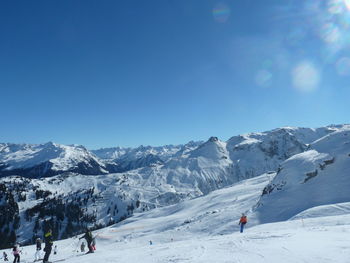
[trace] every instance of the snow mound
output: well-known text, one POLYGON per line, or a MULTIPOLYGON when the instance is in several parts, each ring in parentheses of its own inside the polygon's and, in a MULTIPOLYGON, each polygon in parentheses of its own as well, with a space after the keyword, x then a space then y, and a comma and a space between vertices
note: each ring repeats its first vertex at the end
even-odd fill
POLYGON ((295 220, 309 218, 313 218, 330 216, 334 216, 349 215, 350 213, 350 202, 346 202, 346 203, 333 204, 314 207, 306 210, 292 217, 290 220, 295 220))

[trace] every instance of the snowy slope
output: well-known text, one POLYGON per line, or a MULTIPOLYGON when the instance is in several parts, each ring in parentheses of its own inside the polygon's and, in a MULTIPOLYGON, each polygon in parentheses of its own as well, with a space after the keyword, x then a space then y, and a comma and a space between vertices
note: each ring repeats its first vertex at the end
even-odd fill
POLYGON ((347 203, 338 203, 327 205, 323 205, 315 207, 305 210, 298 214, 292 217, 290 220, 295 220, 300 219, 311 218, 322 217, 326 215, 329 216, 333 216, 346 215, 350 214, 350 202, 345 202, 347 203))
POLYGON ((8 220, 8 215, 0 215, 0 231, 4 231, 7 228, 16 230, 16 234, 21 241, 25 242, 29 242, 33 236, 42 234, 42 228, 44 227, 45 221, 50 220, 50 224, 53 224, 58 238, 62 238, 76 234, 86 228, 86 226, 95 227, 102 227, 125 219, 130 216, 136 211, 146 211, 154 208, 158 205, 149 202, 159 194, 159 190, 149 187, 140 188, 137 184, 133 185, 128 180, 127 175, 119 174, 114 174, 91 176, 68 173, 67 174, 38 179, 29 179, 21 177, 8 177, 0 179, 0 209, 7 210, 14 206, 12 200, 16 201, 15 205, 18 206, 18 215, 20 219, 19 227, 14 227, 12 220, 8 220))
MULTIPOLYGON (((7 226, 11 230, 17 230, 15 235, 26 240, 32 238, 33 232, 39 233, 46 219, 58 224, 57 236, 61 238, 73 235, 87 226, 102 227, 128 218, 135 212, 147 211, 159 207, 164 207, 209 194, 218 189, 223 189, 236 183, 266 173, 272 175, 278 171, 276 178, 266 188, 262 186, 259 196, 260 200, 257 212, 252 217, 253 222, 272 222, 289 219, 305 210, 315 206, 349 201, 345 190, 349 183, 347 177, 339 174, 349 170, 347 152, 347 140, 348 124, 315 129, 286 127, 260 133, 253 133, 232 137, 226 142, 214 137, 199 145, 193 142, 169 151, 169 159, 150 153, 152 147, 141 147, 125 162, 129 164, 126 172, 102 174, 115 168, 106 158, 103 162, 81 146, 66 146, 50 143, 43 145, 23 145, 1 144, 0 155, 3 165, 2 174, 26 172, 35 177, 39 174, 51 175, 60 174, 46 179, 30 179, 10 177, 0 180, 0 207, 6 209, 18 205, 18 212, 15 208, 11 213, 11 217, 0 215, 4 223, 0 231, 5 231, 7 226), (338 178, 344 186, 340 192, 327 197, 321 190, 330 191, 329 187, 337 183, 338 178), (92 165, 92 170, 97 169, 97 176, 89 176, 81 174, 94 174, 89 168, 95 161, 97 166, 92 165), (322 174, 331 174, 336 180, 330 181, 323 178, 322 174), (52 211, 58 211, 64 209, 64 214, 58 217, 52 211), (74 216, 71 209, 81 216, 74 216), (262 192, 266 193, 260 198, 262 192)), ((256 203, 247 206, 245 212, 256 208, 256 203)), ((119 160, 123 158, 130 155, 121 154, 119 160)))
POLYGON ((272 131, 276 131, 283 130, 294 136, 298 140, 303 143, 308 144, 309 144, 331 133, 343 128, 344 125, 329 125, 331 126, 316 128, 295 127, 286 127, 278 128, 272 131))
POLYGON ((265 188, 264 193, 260 201, 258 211, 262 222, 269 222, 286 220, 296 215, 305 210, 316 206, 346 202, 350 201, 349 191, 350 187, 350 126, 344 126, 343 128, 320 139, 311 144, 309 150, 300 154, 294 155, 282 164, 279 172, 272 182, 265 188))
MULTIPOLYGON (((84 255, 79 251, 80 242, 76 237, 55 242, 58 248, 58 255, 52 255, 50 259, 54 261, 63 259, 68 263, 84 262, 88 263, 99 262, 123 262, 138 263, 142 259, 143 263, 164 262, 221 262, 242 262, 251 263, 260 262, 277 263, 284 262, 291 263, 300 262, 317 263, 348 262, 349 249, 350 213, 344 213, 329 217, 329 208, 322 207, 313 209, 319 210, 317 217, 312 216, 314 211, 309 210, 304 212, 304 217, 288 221, 269 224, 258 224, 254 210, 246 209, 256 204, 263 188, 272 178, 274 174, 267 174, 240 182, 230 187, 213 192, 208 195, 184 202, 180 204, 136 214, 132 217, 118 224, 92 232, 97 238, 97 249, 94 254, 84 255), (243 234, 238 232, 238 220, 241 212, 247 212, 249 221, 243 234)), ((34 246, 23 247, 22 262, 31 262, 34 256, 35 250, 34 246)), ((339 203, 338 207, 345 206, 339 203)), ((11 250, 6 250, 9 255, 11 250)))
POLYGON ((282 128, 262 133, 255 133, 232 137, 227 143, 227 148, 230 153, 230 157, 234 162, 233 168, 235 176, 240 180, 253 177, 268 171, 276 171, 280 163, 295 154, 303 152, 307 148, 306 144, 300 141, 286 129, 282 128))
POLYGON ((78 172, 82 174, 98 174, 107 173, 105 165, 101 162, 83 146, 69 146, 57 144, 50 142, 49 143, 36 145, 26 144, 0 144, 0 175, 24 175, 30 177, 38 177, 58 174, 65 172, 78 172))
POLYGON ((299 140, 286 129, 282 128, 267 132, 242 135, 233 137, 226 142, 222 141, 215 137, 212 137, 206 142, 184 155, 171 159, 161 167, 154 168, 153 173, 148 171, 149 177, 156 176, 161 183, 166 183, 177 186, 181 188, 187 188, 191 185, 201 194, 206 194, 212 191, 232 184, 239 181, 257 176, 263 173, 276 171, 281 163, 288 158, 307 149, 307 145, 299 140))

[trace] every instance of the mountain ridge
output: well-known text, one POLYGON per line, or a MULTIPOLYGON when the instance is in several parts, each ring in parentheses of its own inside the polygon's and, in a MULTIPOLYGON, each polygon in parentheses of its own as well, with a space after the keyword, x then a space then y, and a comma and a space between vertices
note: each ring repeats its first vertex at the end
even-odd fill
MULTIPOLYGON (((216 190, 230 187, 236 183, 266 173, 272 178, 261 191, 262 195, 255 206, 247 209, 258 215, 255 222, 271 222, 288 219, 313 205, 323 205, 323 202, 306 202, 304 207, 294 205, 287 197, 296 195, 285 187, 283 175, 288 177, 288 184, 298 188, 315 184, 323 174, 337 167, 334 171, 338 173, 340 168, 349 169, 347 165, 349 145, 345 135, 350 133, 350 124, 314 129, 284 127, 265 132, 244 134, 232 137, 225 142, 216 137, 211 137, 205 142, 192 142, 178 147, 173 151, 158 148, 166 153, 167 158, 155 155, 151 147, 139 147, 118 159, 126 162, 114 162, 110 159, 99 158, 82 146, 67 146, 51 143, 39 145, 30 145, 0 144, 0 161, 8 160, 10 165, 16 168, 33 163, 37 160, 45 160, 41 164, 46 165, 48 161, 52 166, 41 169, 52 170, 54 163, 57 174, 52 176, 34 176, 27 178, 15 175, 0 177, 0 208, 11 212, 6 215, 0 215, 0 221, 3 227, 0 229, 6 244, 11 243, 15 235, 29 242, 49 224, 54 226, 55 238, 65 238, 81 232, 86 226, 98 228, 122 221, 132 216, 134 212, 142 212, 179 203, 191 199, 207 195, 216 190), (98 174, 75 172, 69 169, 82 163, 91 168, 89 160, 97 160, 98 174), (291 203, 289 210, 272 198, 275 194, 291 203), (280 206, 281 213, 276 212, 273 217, 269 217, 269 207, 280 206), (300 164, 306 164, 310 167, 297 174, 287 171, 298 171, 304 166, 300 164)), ((342 176, 343 185, 348 185, 346 177, 342 176)), ((340 201, 349 201, 345 195, 340 201)), ((7 167, 1 167, 0 171, 5 172, 7 167)), ((331 203, 330 198, 325 204, 331 203)))

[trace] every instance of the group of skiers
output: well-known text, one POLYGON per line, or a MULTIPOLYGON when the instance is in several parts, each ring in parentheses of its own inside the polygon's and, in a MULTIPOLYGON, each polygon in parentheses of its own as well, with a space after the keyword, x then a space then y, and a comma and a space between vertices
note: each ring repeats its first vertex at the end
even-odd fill
MULTIPOLYGON (((96 249, 96 240, 93 236, 90 230, 87 229, 85 233, 82 237, 79 238, 79 240, 84 239, 86 240, 89 251, 86 253, 94 253, 94 252, 96 249)), ((81 245, 81 250, 83 253, 85 249, 85 245, 83 242, 81 245)))
MULTIPOLYGON (((36 247, 35 260, 33 261, 38 261, 43 260, 43 263, 50 263, 49 258, 52 251, 53 241, 52 231, 50 228, 44 235, 44 239, 45 245, 44 250, 45 254, 43 259, 41 259, 42 240, 39 238, 36 239, 36 247)), ((84 239, 86 240, 88 249, 88 253, 93 253, 96 249, 96 242, 95 238, 92 233, 88 228, 85 233, 79 240, 84 239)), ((20 263, 20 255, 21 251, 18 243, 13 247, 12 252, 14 256, 14 259, 13 263, 20 263)), ((248 221, 246 216, 243 212, 238 224, 240 226, 240 233, 243 233, 244 228, 248 221)), ((2 257, 4 261, 9 261, 7 253, 4 251, 2 257)), ((81 252, 85 252, 85 244, 86 243, 82 242, 80 248, 81 252)), ((54 254, 57 254, 57 246, 54 246, 54 254)), ((149 242, 152 244, 152 241, 149 242)))
MULTIPOLYGON (((50 229, 44 233, 44 240, 45 246, 43 250, 45 253, 43 259, 42 256, 42 240, 38 237, 35 242, 36 244, 36 250, 34 262, 43 260, 43 263, 51 263, 49 260, 50 255, 52 251, 53 245, 53 241, 52 230, 50 229)), ((84 238, 86 240, 89 251, 86 253, 93 253, 96 249, 96 241, 90 230, 87 229, 84 235, 78 239, 80 240, 84 238)), ((20 263, 20 255, 22 251, 19 244, 15 244, 12 249, 12 253, 14 257, 14 259, 13 263, 20 263)), ((3 261, 9 261, 7 253, 4 250, 2 257, 3 261)), ((85 244, 83 241, 80 246, 81 252, 85 252, 85 244)), ((56 247, 55 245, 53 250, 54 254, 57 254, 57 245, 56 247)))

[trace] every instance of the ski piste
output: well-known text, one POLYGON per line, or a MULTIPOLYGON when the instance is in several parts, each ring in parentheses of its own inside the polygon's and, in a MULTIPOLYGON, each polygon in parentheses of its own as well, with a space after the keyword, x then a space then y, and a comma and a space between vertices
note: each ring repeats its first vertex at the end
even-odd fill
POLYGON ((92 252, 87 252, 89 253, 78 254, 80 255, 74 255, 70 257, 61 259, 59 259, 51 261, 52 263, 57 262, 65 261, 72 258, 83 256, 90 254, 93 254, 97 252, 90 253, 92 252))

